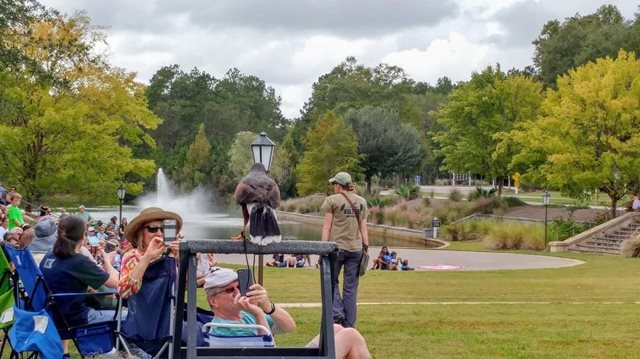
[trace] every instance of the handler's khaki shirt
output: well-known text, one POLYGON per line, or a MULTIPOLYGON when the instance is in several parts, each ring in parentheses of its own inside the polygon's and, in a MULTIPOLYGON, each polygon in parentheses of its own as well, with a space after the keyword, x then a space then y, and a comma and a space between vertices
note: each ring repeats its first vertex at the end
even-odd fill
MULTIPOLYGON (((329 213, 333 213, 333 222, 329 240, 337 243, 340 250, 355 252, 362 250, 362 241, 358 227, 358 222, 350 205, 342 194, 335 194, 326 198, 321 208, 325 214, 329 213)), ((365 199, 353 193, 346 194, 360 212, 360 221, 366 223, 369 213, 365 199)))

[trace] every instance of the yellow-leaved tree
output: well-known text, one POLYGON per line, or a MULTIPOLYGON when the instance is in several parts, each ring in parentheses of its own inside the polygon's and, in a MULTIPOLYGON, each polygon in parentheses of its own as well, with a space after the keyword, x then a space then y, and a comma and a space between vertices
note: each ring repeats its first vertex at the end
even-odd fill
POLYGON ((82 201, 97 203, 117 203, 116 189, 123 181, 130 195, 142 192, 142 179, 154 174, 155 166, 152 160, 136 158, 131 146, 154 146, 154 142, 147 131, 157 127, 161 120, 148 109, 143 85, 135 81, 135 74, 111 67, 93 48, 104 37, 92 29, 88 18, 81 13, 68 18, 57 14, 51 14, 29 23, 30 30, 7 28, 13 47, 20 50, 29 59, 40 64, 38 74, 34 74, 29 67, 23 67, 21 71, 0 68, 0 172, 6 182, 17 186, 27 200, 43 199, 59 203, 82 201))
POLYGON ((635 54, 621 50, 616 58, 603 58, 579 67, 558 78, 558 90, 548 90, 539 118, 515 133, 514 137, 522 146, 521 152, 514 157, 514 164, 528 164, 526 177, 536 182, 560 189, 565 194, 574 198, 587 198, 598 192, 607 194, 611 201, 611 214, 614 218, 617 202, 627 193, 638 189, 640 185, 640 63, 635 54))

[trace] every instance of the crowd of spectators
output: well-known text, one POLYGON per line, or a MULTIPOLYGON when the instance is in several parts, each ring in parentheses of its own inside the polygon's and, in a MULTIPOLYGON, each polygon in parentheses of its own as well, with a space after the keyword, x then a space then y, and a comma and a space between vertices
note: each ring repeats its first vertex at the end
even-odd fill
MULTIPOLYGON (((63 209, 55 212, 46 204, 40 205, 36 212, 21 208, 22 197, 14 188, 7 192, 0 183, 0 240, 3 246, 10 246, 20 249, 29 248, 40 268, 49 289, 55 293, 97 292, 116 288, 121 299, 128 299, 140 292, 147 278, 146 273, 150 265, 164 256, 177 257, 183 219, 177 214, 154 207, 143 209, 129 224, 124 217, 120 226, 115 216, 105 221, 95 218, 82 204, 74 214, 63 209), (163 224, 168 218, 177 222, 177 239, 170 243, 165 242, 163 224)), ((74 325, 103 321, 116 315, 113 310, 97 310, 78 299, 70 299, 59 307, 68 322, 74 325)), ((339 349, 347 353, 338 357, 359 357, 352 354, 366 349, 366 344, 358 332, 341 331, 337 329, 336 334, 339 349), (359 340, 357 346, 347 343, 354 338, 359 340)), ((214 254, 198 254, 197 259, 197 284, 207 288, 206 282, 211 280, 211 273, 217 270, 214 254)), ((266 265, 279 267, 300 268, 311 263, 308 255, 284 255, 275 255, 266 265)), ((135 355, 142 358, 151 357, 157 353, 133 345, 135 355)), ((63 342, 64 358, 69 358, 68 341, 63 342)), ((135 312, 121 312, 124 317, 132 317, 135 312)), ((245 298, 247 305, 253 299, 245 298)))

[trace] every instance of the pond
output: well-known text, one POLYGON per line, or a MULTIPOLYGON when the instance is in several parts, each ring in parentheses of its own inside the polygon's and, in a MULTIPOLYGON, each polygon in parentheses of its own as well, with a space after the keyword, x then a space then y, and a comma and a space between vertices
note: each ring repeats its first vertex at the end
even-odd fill
MULTIPOLYGON (((192 212, 185 214, 179 210, 174 210, 183 216, 184 224, 183 231, 185 238, 210 239, 224 239, 238 235, 242 225, 242 219, 239 213, 192 212)), ((291 240, 306 240, 313 241, 321 239, 321 227, 289 221, 280 221, 281 231, 284 239, 291 240)), ((423 243, 401 239, 370 235, 370 246, 380 246, 384 245, 393 247, 418 248, 425 248, 423 243)), ((113 216, 119 216, 118 208, 97 207, 87 209, 95 220, 101 220, 106 223, 113 216)), ((141 207, 133 206, 123 206, 123 216, 130 221, 139 213, 141 207)))

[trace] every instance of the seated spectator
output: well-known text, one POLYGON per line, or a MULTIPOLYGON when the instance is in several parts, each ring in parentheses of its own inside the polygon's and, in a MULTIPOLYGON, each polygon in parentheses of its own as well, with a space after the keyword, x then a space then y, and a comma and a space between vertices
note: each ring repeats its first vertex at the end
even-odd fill
POLYGON ((405 271, 410 271, 415 269, 411 267, 409 267, 409 263, 408 259, 403 259, 400 266, 400 270, 405 271))
POLYGON ((8 219, 6 215, 2 212, 0 212, 0 239, 3 239, 5 234, 7 231, 8 223, 8 219))
POLYGON ((4 236, 4 242, 7 244, 12 246, 16 248, 19 248, 19 238, 23 231, 20 227, 16 227, 11 230, 7 231, 4 236))
POLYGON ((390 253, 387 247, 383 246, 380 251, 378 256, 375 260, 374 258, 374 263, 372 269, 376 269, 385 270, 389 268, 390 261, 391 257, 390 253))
POLYGON ((36 224, 34 228, 36 238, 32 243, 30 247, 32 253, 45 253, 54 247, 53 246, 57 239, 57 224, 50 218, 45 218, 36 224))
MULTIPOLYGON (((214 315, 213 323, 259 324, 271 329, 271 333, 284 333, 293 331, 296 327, 295 321, 286 310, 276 305, 270 300, 266 289, 258 284, 253 284, 246 296, 241 296, 238 290, 237 274, 233 270, 221 268, 207 275, 204 286, 209 305, 214 315)), ((345 358, 354 358, 362 359, 371 358, 366 342, 360 333, 355 328, 344 328, 338 325, 334 325, 335 347, 335 357, 340 359, 345 358)), ((212 327, 210 333, 217 336, 251 336, 268 334, 259 329, 226 328, 212 327)), ((317 347, 319 342, 319 336, 317 336, 306 346, 311 347, 317 347)))
POLYGON ((214 254, 212 253, 198 253, 196 257, 197 258, 196 271, 196 279, 198 287, 202 287, 204 283, 206 275, 211 271, 211 269, 217 265, 214 254))
POLYGON ((295 255, 291 254, 287 259, 287 263, 288 267, 293 268, 299 268, 304 267, 305 261, 304 255, 295 255))
MULTIPOLYGON (((100 267, 79 252, 85 237, 85 223, 81 218, 69 216, 63 219, 58 225, 58 236, 52 250, 45 255, 40 265, 45 281, 53 293, 71 293, 86 292, 89 287, 95 289, 105 286, 111 288, 116 288, 118 281, 118 273, 111 265, 113 253, 106 254, 102 252, 100 253, 104 258, 102 267, 100 267)), ((97 310, 89 307, 83 298, 73 297, 67 300, 59 299, 57 302, 69 325, 78 325, 109 320, 115 316, 115 312, 111 310, 97 310)), ((68 342, 63 345, 65 354, 68 355, 68 342)))
POLYGON ((397 255, 397 252, 393 251, 391 254, 391 258, 389 262, 389 270, 398 270, 399 266, 401 263, 401 257, 400 259, 397 255))
POLYGON ((287 263, 285 260, 285 258, 284 254, 273 254, 272 258, 274 259, 272 260, 267 262, 266 265, 272 267, 286 267, 287 263))
MULTIPOLYGON (((163 221, 166 219, 175 219, 177 222, 177 233, 180 233, 183 222, 182 218, 176 213, 170 212, 157 207, 144 208, 126 227, 125 236, 130 243, 132 249, 123 254, 121 275, 118 285, 118 291, 123 299, 136 294, 144 283, 140 282, 149 264, 153 261, 157 260, 165 251, 163 221)), ((179 241, 182 235, 178 235, 178 239, 170 244, 169 251, 169 255, 177 256, 179 241)))
POLYGON ((89 227, 87 231, 87 233, 86 237, 89 244, 89 246, 93 246, 95 247, 99 245, 99 239, 97 235, 96 234, 94 227, 89 227))
POLYGON ((634 194, 632 204, 632 210, 636 212, 640 211, 640 197, 638 194, 634 194))
POLYGON ((33 228, 28 228, 24 230, 23 231, 22 233, 19 237, 18 249, 23 249, 31 246, 31 245, 33 241, 36 237, 35 232, 33 228))

